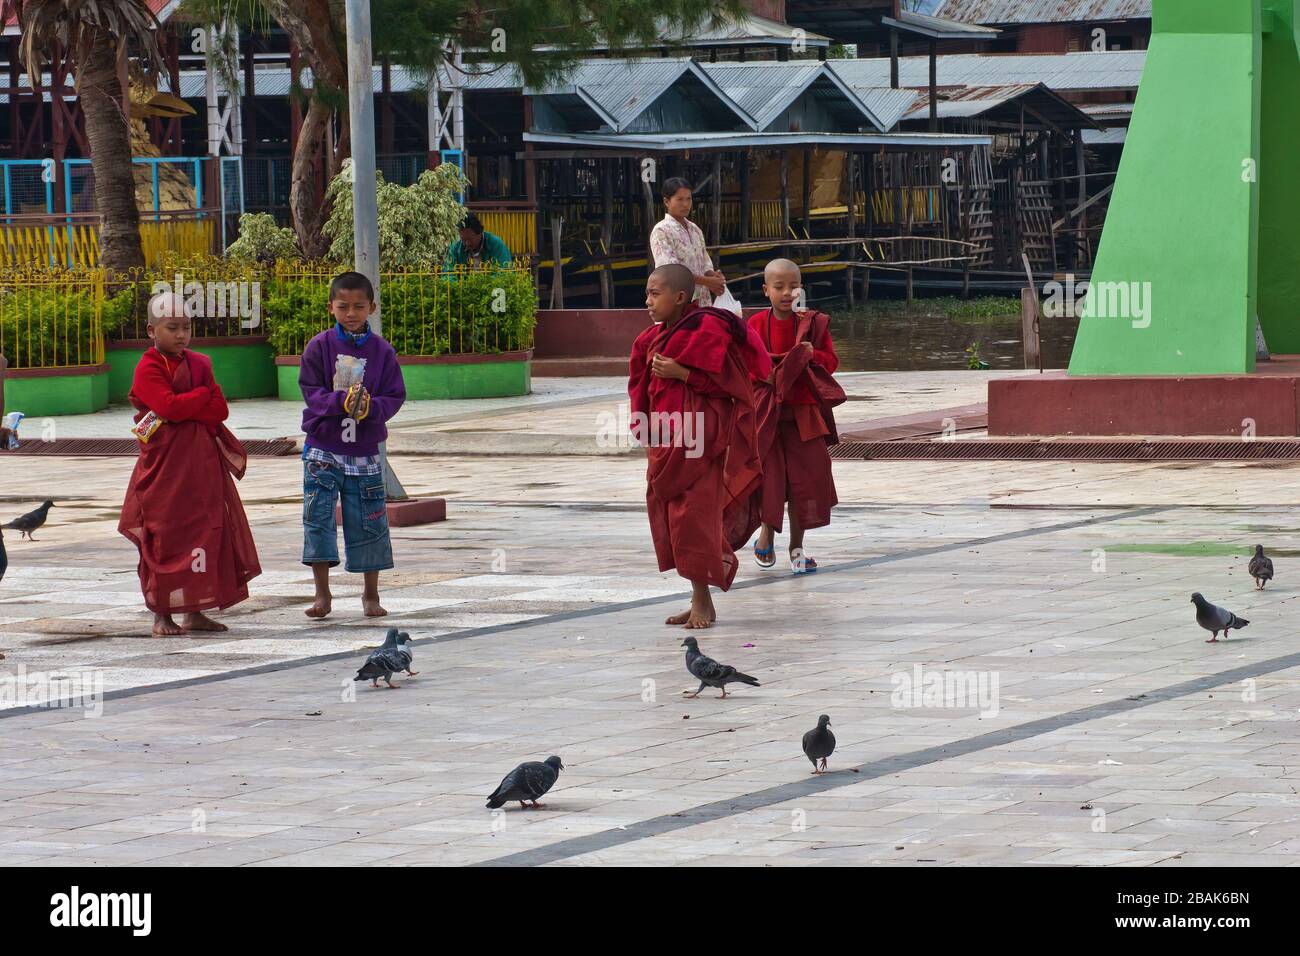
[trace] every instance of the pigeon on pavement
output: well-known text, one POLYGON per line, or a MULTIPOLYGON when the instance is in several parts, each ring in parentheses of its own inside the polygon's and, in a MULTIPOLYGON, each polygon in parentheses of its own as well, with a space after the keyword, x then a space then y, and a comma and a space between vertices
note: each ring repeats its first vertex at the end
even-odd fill
POLYGON ((372 686, 377 687, 377 681, 382 677, 390 689, 397 689, 398 685, 393 685, 390 678, 394 673, 403 671, 412 677, 418 674, 409 668, 414 656, 408 633, 391 628, 387 633, 384 643, 370 654, 365 663, 358 671, 354 681, 372 680, 372 686))
POLYGON ((1194 593, 1190 599, 1196 606, 1196 620, 1201 627, 1212 632, 1213 636, 1207 643, 1218 643, 1218 633, 1222 631, 1226 641, 1230 629, 1240 629, 1246 627, 1250 622, 1237 616, 1231 612, 1208 602, 1200 593, 1194 593))
POLYGON ((54 506, 54 502, 50 500, 45 500, 40 507, 9 522, 1 527, 13 529, 21 532, 20 538, 27 538, 34 541, 33 532, 45 524, 49 508, 54 506))
POLYGON ((826 771, 827 758, 833 753, 836 743, 833 733, 829 730, 830 724, 830 719, 828 715, 821 715, 816 728, 805 733, 802 739, 802 745, 803 751, 813 764, 813 775, 826 771), (820 770, 817 764, 820 759, 820 770))
POLYGON ((738 682, 757 687, 761 684, 753 677, 742 673, 732 666, 720 664, 700 652, 696 638, 688 636, 680 645, 687 647, 686 658, 686 665, 689 672, 700 681, 700 687, 692 694, 687 696, 695 699, 706 686, 720 688, 722 692, 722 698, 727 698, 726 683, 738 682))
POLYGON ((1272 561, 1264 555, 1263 545, 1257 545, 1254 555, 1248 564, 1248 571, 1256 583, 1258 589, 1263 590, 1266 585, 1274 576, 1274 569, 1272 561))
POLYGON ((0 532, 0 581, 2 581, 6 572, 8 563, 7 553, 4 542, 4 537, 2 532, 0 532))
POLYGON ((536 801, 553 787, 564 767, 560 757, 552 755, 543 762, 530 761, 521 764, 508 773, 497 788, 487 799, 486 807, 490 809, 501 808, 507 801, 518 801, 522 809, 536 809, 544 806, 536 801), (531 801, 531 807, 525 806, 525 801, 531 801))

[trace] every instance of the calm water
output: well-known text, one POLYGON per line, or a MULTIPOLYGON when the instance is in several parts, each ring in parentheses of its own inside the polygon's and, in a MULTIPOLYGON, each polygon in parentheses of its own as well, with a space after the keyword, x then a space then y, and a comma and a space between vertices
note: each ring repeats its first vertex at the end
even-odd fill
MULTIPOLYGON (((967 368, 967 347, 977 344, 980 357, 994 369, 1019 369, 1024 367, 1021 322, 1019 314, 987 318, 954 318, 917 311, 908 314, 871 312, 855 312, 855 334, 851 336, 847 314, 833 312, 832 333, 843 371, 943 370, 967 368)), ((1077 318, 1043 318, 1042 323, 1043 368, 1063 368, 1067 366, 1077 331, 1077 318)))

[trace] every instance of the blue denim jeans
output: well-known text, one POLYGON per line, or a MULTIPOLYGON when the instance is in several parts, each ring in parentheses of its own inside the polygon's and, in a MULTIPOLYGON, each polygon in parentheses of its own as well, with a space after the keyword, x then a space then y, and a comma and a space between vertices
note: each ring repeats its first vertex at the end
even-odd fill
POLYGON ((394 565, 386 511, 386 498, 382 475, 364 476, 345 475, 337 466, 307 459, 304 463, 304 564, 327 562, 332 567, 339 564, 335 507, 340 498, 346 559, 345 570, 353 574, 391 569, 394 565))

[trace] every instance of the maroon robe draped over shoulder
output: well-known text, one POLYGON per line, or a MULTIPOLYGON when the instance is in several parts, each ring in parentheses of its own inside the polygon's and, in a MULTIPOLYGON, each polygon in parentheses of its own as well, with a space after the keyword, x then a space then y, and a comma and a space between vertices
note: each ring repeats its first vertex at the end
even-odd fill
POLYGON ((770 375, 770 362, 761 345, 735 316, 722 310, 688 304, 674 326, 654 325, 642 332, 632 347, 629 388, 633 435, 647 448, 647 510, 660 571, 675 569, 682 577, 728 590, 737 571, 737 560, 724 531, 724 513, 746 505, 760 485, 761 470, 756 443, 752 378, 770 375), (651 358, 659 352, 692 370, 688 382, 656 377, 651 372, 651 358))
MULTIPOLYGON (((762 522, 780 532, 787 504, 805 530, 829 525, 831 509, 838 503, 828 446, 838 441, 832 408, 847 399, 842 387, 832 377, 839 364, 829 332, 829 316, 819 312, 807 311, 794 314, 794 345, 788 352, 771 354, 775 366, 774 384, 765 386, 771 402, 760 433, 760 452, 763 465, 762 487, 750 509, 758 512, 762 522), (803 341, 812 344, 812 350, 801 347, 803 341)), ((777 321, 769 308, 750 316, 749 326, 771 353, 772 341, 771 323, 777 321)))
POLYGON ((254 541, 234 481, 244 475, 248 457, 242 445, 224 425, 229 409, 213 374, 210 358, 188 350, 179 358, 170 358, 150 347, 137 366, 128 398, 137 411, 136 422, 151 410, 165 421, 141 448, 127 489, 118 530, 139 548, 138 572, 147 608, 157 614, 177 614, 229 607, 248 598, 247 581, 261 573, 254 541))

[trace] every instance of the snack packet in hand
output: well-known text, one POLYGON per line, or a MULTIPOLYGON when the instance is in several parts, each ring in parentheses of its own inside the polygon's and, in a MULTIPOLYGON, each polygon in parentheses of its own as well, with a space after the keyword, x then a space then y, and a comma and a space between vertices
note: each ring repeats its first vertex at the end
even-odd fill
POLYGON ((137 439, 146 444, 164 422, 155 412, 149 411, 143 415, 139 421, 131 428, 131 432, 137 439))

